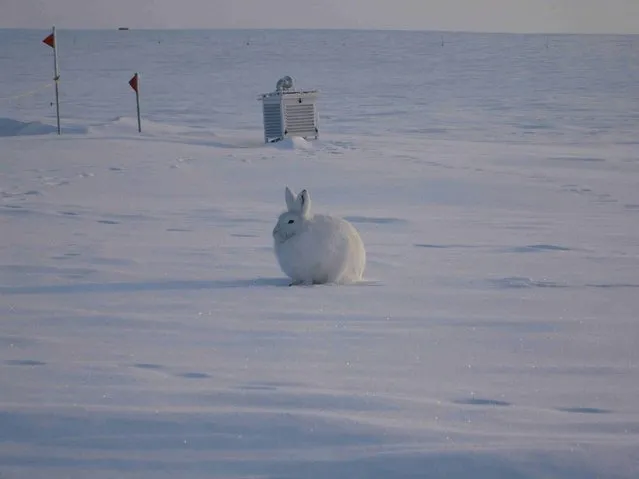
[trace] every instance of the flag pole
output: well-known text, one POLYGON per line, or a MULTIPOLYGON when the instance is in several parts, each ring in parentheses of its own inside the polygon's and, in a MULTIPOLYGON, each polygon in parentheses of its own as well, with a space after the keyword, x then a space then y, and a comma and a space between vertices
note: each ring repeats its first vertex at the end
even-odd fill
POLYGON ((60 121, 59 100, 59 83, 60 75, 58 63, 57 39, 55 26, 53 26, 52 31, 53 36, 54 64, 54 70, 55 92, 56 108, 57 128, 57 132, 59 136, 61 133, 60 121))
POLYGON ((139 74, 137 71, 128 83, 135 92, 136 96, 137 117, 138 125, 138 130, 141 134, 141 115, 140 110, 139 87, 139 74))
POLYGON ((139 87, 139 74, 136 72, 137 83, 136 94, 137 119, 138 121, 138 130, 141 134, 141 117, 140 108, 139 87))
POLYGON ((60 74, 58 64, 57 44, 56 29, 54 25, 52 28, 52 33, 47 36, 42 42, 53 48, 54 54, 54 76, 55 92, 56 108, 57 128, 57 132, 60 136, 61 132, 60 122, 59 101, 59 84, 60 74))

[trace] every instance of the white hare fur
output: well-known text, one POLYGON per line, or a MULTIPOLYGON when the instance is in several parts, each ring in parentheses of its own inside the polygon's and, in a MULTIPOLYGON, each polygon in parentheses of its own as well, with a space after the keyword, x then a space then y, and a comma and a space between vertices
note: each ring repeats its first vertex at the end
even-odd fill
POLYGON ((310 211, 311 203, 309 192, 305 190, 296 195, 286 186, 285 197, 288 210, 281 214, 273 231, 275 255, 283 272, 292 280, 292 284, 350 283, 361 281, 366 262, 365 248, 359 234, 352 224, 341 218, 325 215, 312 215, 310 211))

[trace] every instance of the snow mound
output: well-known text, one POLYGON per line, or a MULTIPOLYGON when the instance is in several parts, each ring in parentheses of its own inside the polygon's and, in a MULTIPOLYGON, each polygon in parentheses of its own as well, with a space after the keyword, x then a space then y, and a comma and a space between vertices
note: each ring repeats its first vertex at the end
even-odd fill
MULTIPOLYGON (((0 118, 0 137, 27 136, 52 134, 57 132, 56 126, 47 124, 37 121, 29 122, 25 122, 8 118, 0 118)), ((61 129, 63 133, 87 133, 88 129, 80 127, 75 127, 69 128, 65 127, 61 129)))
POLYGON ((38 121, 30 122, 24 122, 6 118, 0 118, 0 137, 20 136, 27 135, 40 135, 58 132, 55 126, 44 124, 38 121))
MULTIPOLYGON (((98 135, 115 135, 127 137, 139 136, 138 127, 138 122, 136 117, 118 116, 108 120, 108 121, 92 125, 90 131, 98 135)), ((143 136, 148 137, 172 137, 188 135, 192 133, 193 129, 183 125, 178 125, 154 121, 147 118, 142 118, 141 123, 143 136)), ((214 132, 206 131, 206 136, 214 136, 214 132)))
POLYGON ((284 150, 312 150, 313 148, 312 144, 308 141, 301 137, 289 137, 275 143, 276 148, 284 150))
MULTIPOLYGON (((106 121, 92 125, 90 129, 91 133, 106 133, 111 134, 115 133, 119 134, 123 133, 138 134, 138 129, 137 118, 121 116, 117 116, 106 121)), ((143 119, 142 125, 143 127, 143 131, 147 130, 151 123, 151 129, 156 125, 148 120, 143 119)))

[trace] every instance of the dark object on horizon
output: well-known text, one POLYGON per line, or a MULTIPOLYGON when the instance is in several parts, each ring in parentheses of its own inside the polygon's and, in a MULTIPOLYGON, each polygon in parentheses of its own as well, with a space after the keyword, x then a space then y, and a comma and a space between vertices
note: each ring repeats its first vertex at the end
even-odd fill
POLYGON ((122 31, 127 30, 129 30, 129 27, 119 27, 118 30, 122 31))

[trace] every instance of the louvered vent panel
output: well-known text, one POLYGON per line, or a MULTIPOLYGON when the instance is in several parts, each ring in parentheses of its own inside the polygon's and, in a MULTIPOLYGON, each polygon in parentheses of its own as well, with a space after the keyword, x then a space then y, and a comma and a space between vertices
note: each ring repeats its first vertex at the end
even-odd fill
POLYGON ((283 136, 281 117, 281 104, 279 103, 264 103, 263 113, 264 119, 264 126, 265 136, 269 139, 279 138, 283 136))
POLYGON ((301 136, 305 136, 310 134, 315 135, 315 108, 313 103, 302 103, 300 104, 291 104, 286 106, 286 125, 287 135, 301 136))

